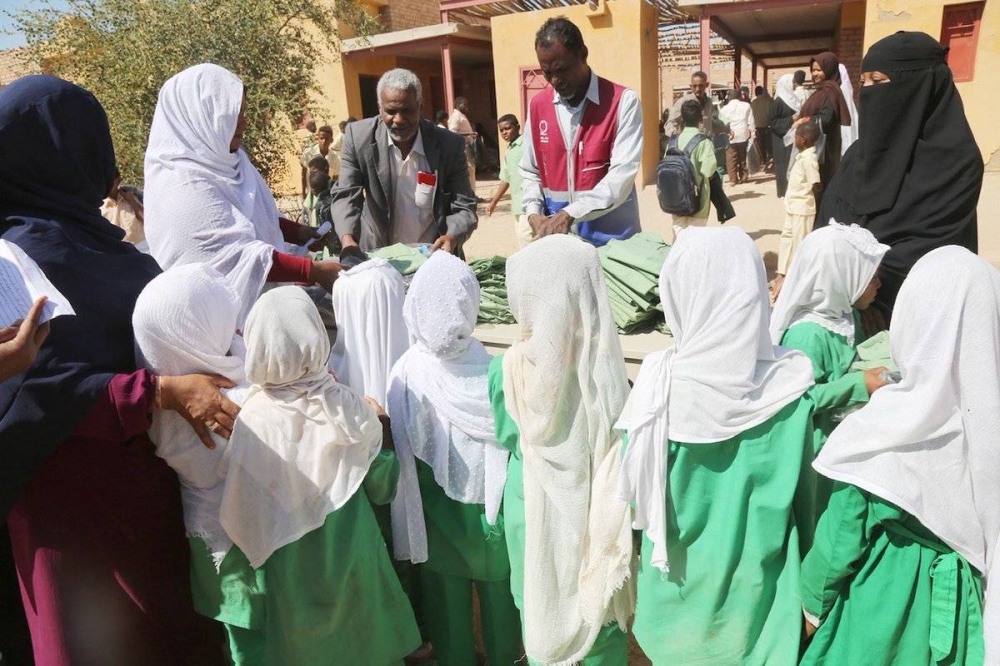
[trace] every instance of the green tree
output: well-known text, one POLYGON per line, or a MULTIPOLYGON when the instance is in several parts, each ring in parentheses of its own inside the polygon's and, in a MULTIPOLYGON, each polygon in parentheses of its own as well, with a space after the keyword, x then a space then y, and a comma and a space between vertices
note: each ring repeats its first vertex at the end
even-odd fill
POLYGON ((70 0, 67 9, 57 9, 47 4, 12 14, 17 29, 27 36, 27 56, 43 70, 76 83, 96 94, 108 113, 120 170, 126 182, 141 183, 145 148, 160 86, 172 75, 196 63, 214 62, 238 74, 246 84, 248 126, 244 142, 252 160, 269 183, 281 178, 286 156, 294 148, 289 127, 311 106, 308 91, 317 89, 316 66, 338 42, 338 25, 356 36, 378 32, 379 23, 352 0, 70 0))

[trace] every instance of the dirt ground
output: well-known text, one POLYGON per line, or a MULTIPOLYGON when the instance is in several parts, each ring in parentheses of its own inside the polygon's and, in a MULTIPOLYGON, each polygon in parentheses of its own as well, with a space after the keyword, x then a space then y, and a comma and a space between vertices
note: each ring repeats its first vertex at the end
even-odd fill
MULTIPOLYGON (((769 273, 773 272, 776 262, 779 237, 784 218, 782 200, 777 199, 773 175, 755 176, 746 185, 725 186, 738 216, 726 225, 742 227, 754 239, 762 254, 769 273)), ((485 205, 480 205, 479 227, 465 246, 467 255, 471 258, 495 255, 508 256, 517 249, 513 228, 513 217, 509 211, 509 197, 504 196, 492 217, 485 217, 485 205)), ((1000 172, 986 173, 979 205, 979 254, 1000 269, 1000 172)), ((661 212, 657 203, 655 186, 648 186, 638 193, 642 230, 660 233, 668 243, 672 241, 670 216, 661 212)), ((480 180, 477 184, 477 196, 490 200, 500 182, 495 180, 480 180)), ((709 226, 718 225, 712 210, 709 226)))

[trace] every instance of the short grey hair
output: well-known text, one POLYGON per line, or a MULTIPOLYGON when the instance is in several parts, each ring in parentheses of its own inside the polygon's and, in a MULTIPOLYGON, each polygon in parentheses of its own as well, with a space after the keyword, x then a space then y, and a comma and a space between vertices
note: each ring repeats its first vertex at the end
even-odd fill
POLYGON ((385 72, 380 78, 377 84, 376 91, 379 108, 382 106, 382 94, 384 90, 402 91, 415 90, 418 108, 422 103, 422 87, 419 79, 412 71, 401 68, 397 68, 385 72))

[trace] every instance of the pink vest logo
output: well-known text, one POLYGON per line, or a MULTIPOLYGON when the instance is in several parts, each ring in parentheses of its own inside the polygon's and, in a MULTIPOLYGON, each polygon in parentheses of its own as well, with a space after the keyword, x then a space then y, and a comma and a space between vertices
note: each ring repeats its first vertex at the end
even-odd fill
POLYGON ((539 122, 538 126, 539 130, 539 139, 540 143, 549 143, 548 128, 548 122, 544 119, 539 122))

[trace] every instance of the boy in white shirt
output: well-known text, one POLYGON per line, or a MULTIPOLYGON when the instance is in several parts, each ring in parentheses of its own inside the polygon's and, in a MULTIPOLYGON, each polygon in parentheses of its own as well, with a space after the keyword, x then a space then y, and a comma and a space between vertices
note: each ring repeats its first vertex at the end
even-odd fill
POLYGON ((796 250, 806 236, 812 229, 817 210, 816 197, 822 189, 816 146, 821 130, 816 122, 806 121, 797 126, 795 136, 795 145, 798 151, 788 175, 788 187, 784 200, 786 214, 780 240, 777 268, 772 298, 776 298, 796 250))

